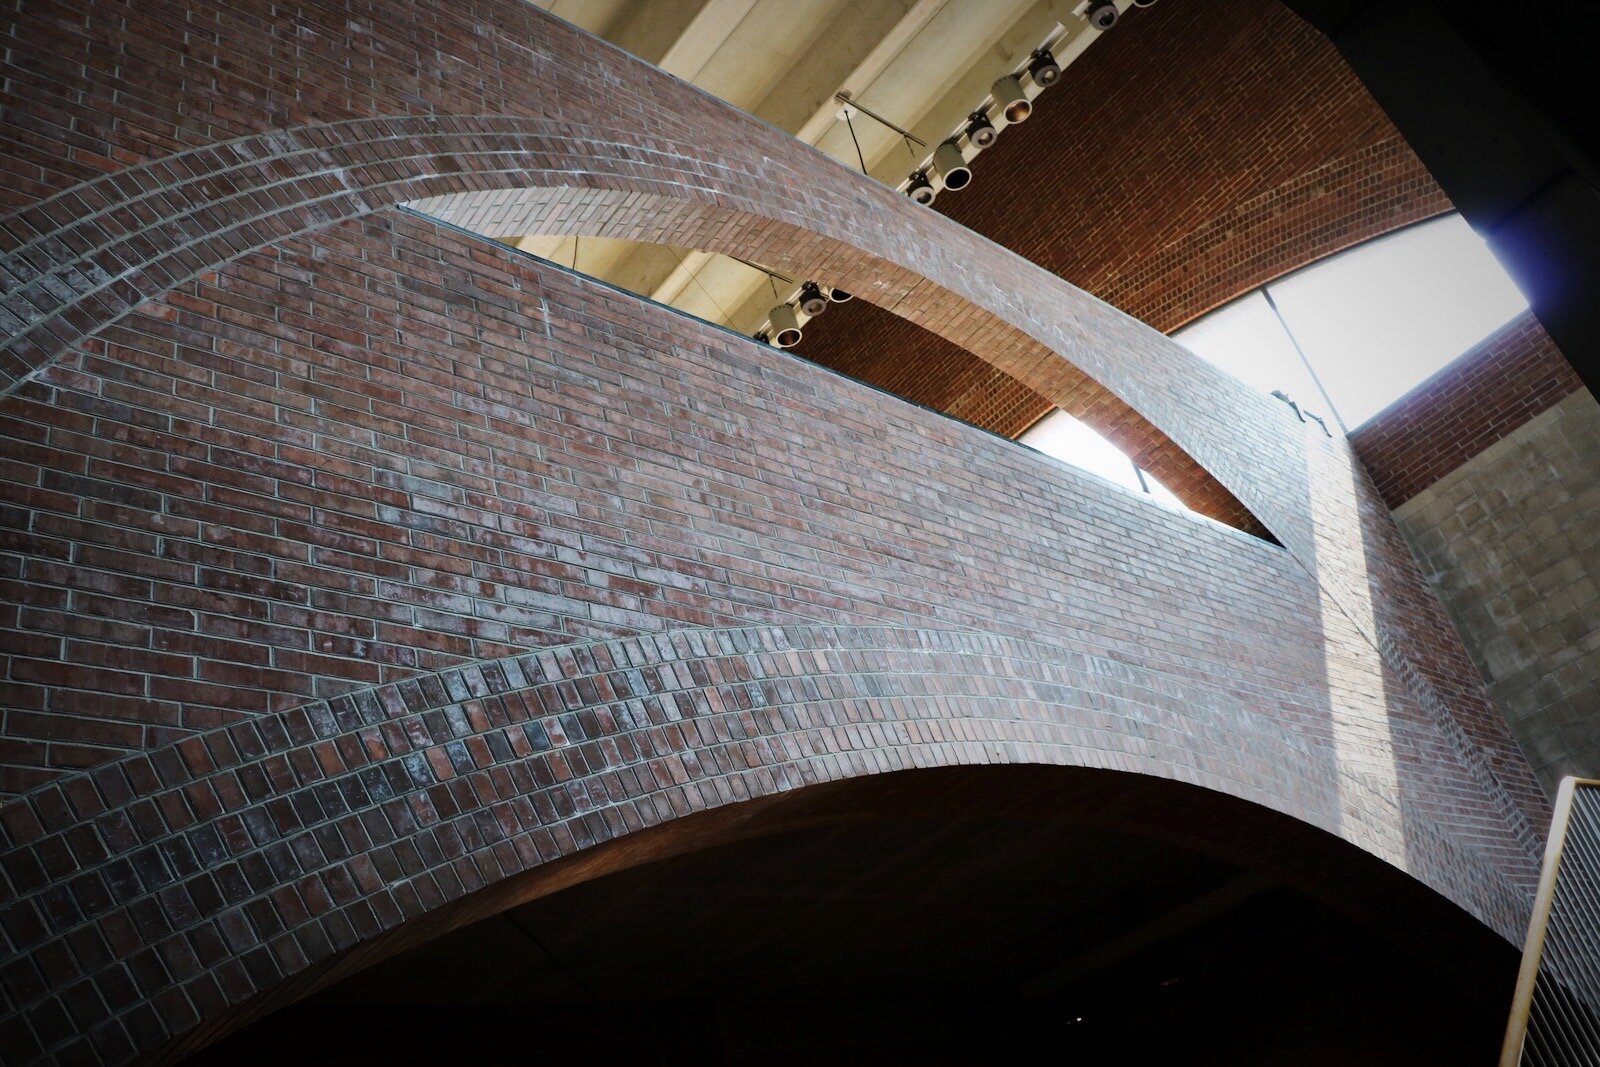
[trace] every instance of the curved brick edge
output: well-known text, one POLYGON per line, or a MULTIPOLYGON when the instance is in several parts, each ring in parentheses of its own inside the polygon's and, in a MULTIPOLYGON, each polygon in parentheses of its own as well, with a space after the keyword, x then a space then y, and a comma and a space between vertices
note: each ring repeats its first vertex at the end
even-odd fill
MULTIPOLYGON (((0 261, 7 294, 0 301, 0 397, 13 391, 97 331, 181 283, 258 249, 398 204, 417 203, 423 211, 494 236, 541 232, 620 237, 750 256, 797 274, 826 277, 990 360, 1013 363, 1057 358, 1042 343, 987 314, 950 317, 950 307, 964 301, 907 268, 806 227, 800 216, 776 218, 769 203, 740 189, 782 179, 770 160, 761 173, 706 183, 694 145, 658 137, 641 149, 624 132, 525 117, 460 115, 447 117, 385 117, 295 128, 195 149, 84 183, 0 221, 0 234, 22 234, 0 261)), ((1075 372, 1062 401, 1087 417, 1198 512, 1262 537, 1267 532, 1245 506, 1170 438, 1082 372, 1075 372)))
POLYGON ((150 1064, 174 1063, 246 1026, 388 958, 473 923, 584 882, 634 867, 740 841, 874 815, 910 804, 924 817, 961 816, 975 803, 999 807, 1041 822, 1094 828, 1172 844, 1272 877, 1370 928, 1425 965, 1467 1003, 1497 1014, 1509 997, 1519 955, 1517 947, 1440 898, 1433 891, 1349 844, 1278 812, 1204 788, 1139 774, 1072 767, 968 764, 956 767, 915 768, 823 783, 701 811, 613 839, 486 886, 292 975, 268 992, 214 1016, 141 1060, 150 1064))
POLYGON ((6 842, 0 861, 12 902, 0 911, 6 1020, 0 1038, 19 1060, 119 1062, 156 1048, 364 942, 538 866, 694 813, 816 784, 915 768, 989 764, 1043 764, 1120 771, 1189 783, 1271 809, 1339 837, 1427 885, 1509 939, 1520 933, 1527 895, 1408 807, 1399 812, 1408 845, 1393 844, 1391 800, 1354 794, 1352 781, 1330 782, 1304 743, 1266 716, 1241 712, 1186 680, 1033 642, 967 631, 804 626, 686 631, 551 649, 409 680, 219 729, 37 789, 0 813, 6 842))
POLYGON ((509 183, 607 185, 639 191, 659 185, 664 194, 693 154, 687 144, 666 142, 661 151, 641 148, 624 133, 569 123, 494 115, 376 117, 285 129, 188 150, 84 182, 0 220, 6 243, 0 269, 6 287, 0 320, 6 331, 2 368, 18 381, 57 358, 77 341, 177 284, 247 253, 392 204, 461 189, 497 188, 509 183))

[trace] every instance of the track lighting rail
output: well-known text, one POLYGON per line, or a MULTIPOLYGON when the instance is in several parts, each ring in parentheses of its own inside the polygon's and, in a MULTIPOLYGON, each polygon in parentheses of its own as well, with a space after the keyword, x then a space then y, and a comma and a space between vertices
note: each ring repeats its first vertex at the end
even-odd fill
MULTIPOLYGON (((994 82, 988 95, 966 121, 933 149, 896 188, 919 204, 931 205, 941 192, 962 190, 973 182, 969 161, 994 144, 1001 131, 1030 118, 1036 96, 1062 79, 1062 66, 1053 52, 1075 35, 1059 25, 1027 58, 994 82)), ((770 311, 768 320, 752 335, 756 340, 789 349, 799 343, 807 321, 841 299, 830 294, 840 293, 809 281, 770 311)), ((1082 0, 1072 14, 1088 22, 1094 33, 1104 33, 1116 23, 1121 8, 1129 3, 1151 7, 1156 0, 1082 0)), ((857 101, 850 90, 841 88, 833 97, 842 106, 838 117, 847 122, 857 111, 926 150, 929 143, 857 101)), ((738 261, 773 276, 773 272, 743 260, 738 261)))
POLYGON ((861 104, 853 98, 849 90, 841 90, 834 95, 835 100, 841 103, 847 109, 857 111, 871 118, 905 138, 921 147, 927 148, 927 142, 861 104))

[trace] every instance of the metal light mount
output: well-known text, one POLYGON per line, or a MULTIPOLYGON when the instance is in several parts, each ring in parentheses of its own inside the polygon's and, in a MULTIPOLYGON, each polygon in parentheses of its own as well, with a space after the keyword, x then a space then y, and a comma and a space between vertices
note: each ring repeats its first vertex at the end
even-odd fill
POLYGON ((1062 70, 1049 49, 1042 48, 1034 52, 1029 68, 1030 75, 1035 84, 1041 88, 1049 87, 1059 81, 1062 70))
POLYGON ((998 132, 986 110, 979 109, 971 115, 965 131, 969 143, 978 149, 985 149, 991 146, 997 138, 998 132))
POLYGON ((1024 121, 1031 115, 1032 105, 1017 75, 1009 75, 994 81, 991 91, 994 100, 1007 124, 1016 124, 1024 121))
POLYGON ((820 286, 814 281, 808 281, 801 288, 798 298, 800 310, 809 318, 815 317, 827 310, 829 301, 822 291, 820 286))

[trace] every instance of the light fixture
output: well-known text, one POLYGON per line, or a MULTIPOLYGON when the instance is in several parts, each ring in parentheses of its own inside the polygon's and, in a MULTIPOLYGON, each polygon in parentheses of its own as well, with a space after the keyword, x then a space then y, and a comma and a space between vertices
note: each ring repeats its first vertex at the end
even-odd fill
POLYGON ((771 309, 769 316, 773 339, 779 348, 791 349, 801 341, 802 334, 795 310, 790 304, 781 304, 771 309))
POLYGON ((830 287, 828 291, 828 296, 830 301, 836 303, 842 303, 850 301, 854 298, 853 293, 845 290, 834 287, 830 287))
POLYGON ((980 110, 973 113, 970 117, 966 132, 969 142, 978 149, 985 149, 991 146, 996 140, 998 132, 985 110, 980 110))
POLYGON ((1011 75, 997 80, 992 87, 991 92, 1007 123, 1019 123, 1030 117, 1032 105, 1025 93, 1017 76, 1011 75))
POLYGON ((1061 69, 1049 49, 1040 49, 1033 54, 1033 58, 1029 68, 1030 74, 1035 84, 1041 88, 1051 86, 1060 79, 1061 69))
POLYGON ((828 301, 816 282, 806 282, 802 287, 799 294, 799 306, 801 311, 809 317, 814 317, 821 314, 827 309, 828 301))
POLYGON ((945 141, 935 150, 932 160, 932 168, 947 190, 957 191, 969 185, 972 176, 960 149, 954 141, 945 141))
POLYGON ((752 335, 752 339, 761 344, 765 345, 770 343, 770 339, 768 335, 765 331, 759 331, 752 335))
POLYGON ((928 205, 934 201, 936 194, 936 190, 928 180, 926 173, 920 170, 912 174, 910 183, 907 189, 907 195, 919 204, 928 205))
POLYGON ((1101 31, 1108 30, 1114 26, 1118 19, 1119 13, 1115 4, 1110 0, 1093 0, 1089 7, 1085 16, 1093 27, 1101 31))

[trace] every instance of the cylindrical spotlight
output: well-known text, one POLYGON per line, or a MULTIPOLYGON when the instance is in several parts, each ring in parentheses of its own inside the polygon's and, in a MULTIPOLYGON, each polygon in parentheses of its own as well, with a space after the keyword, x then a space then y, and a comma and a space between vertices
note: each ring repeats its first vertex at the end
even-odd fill
POLYGON ((836 287, 831 287, 827 293, 831 302, 838 303, 848 302, 854 298, 853 293, 836 287))
POLYGON ((1050 86, 1057 82, 1061 75, 1061 69, 1049 49, 1040 49, 1033 54, 1033 58, 1029 68, 1030 74, 1034 83, 1042 88, 1050 86))
POLYGON ((822 292, 818 284, 814 282, 808 282, 803 285, 799 295, 799 309, 809 317, 814 317, 821 314, 827 309, 828 301, 822 292))
POLYGON ((919 204, 928 205, 935 201, 936 191, 923 171, 917 171, 911 177, 911 181, 907 189, 907 195, 919 204))
POLYGON ((986 111, 981 110, 971 114, 966 131, 967 136, 971 144, 980 149, 985 149, 991 146, 996 140, 998 132, 986 111))
POLYGON ((1101 31, 1108 30, 1114 26, 1118 19, 1119 13, 1115 4, 1110 0, 1095 0, 1090 5, 1086 13, 1086 17, 1092 26, 1101 31))
POLYGON ((769 316, 772 331, 771 336, 778 347, 786 349, 792 348, 800 342, 802 334, 795 310, 790 304, 781 304, 771 309, 769 316))
POLYGON ((993 84, 991 92, 1007 123, 1020 123, 1030 116, 1032 106, 1016 76, 1012 75, 1001 78, 993 84))
POLYGON ((764 331, 759 331, 752 335, 752 339, 761 344, 765 345, 770 343, 769 335, 764 331))
POLYGON ((959 147, 953 141, 945 141, 935 150, 932 161, 932 167, 947 190, 957 191, 969 185, 972 176, 959 147))

